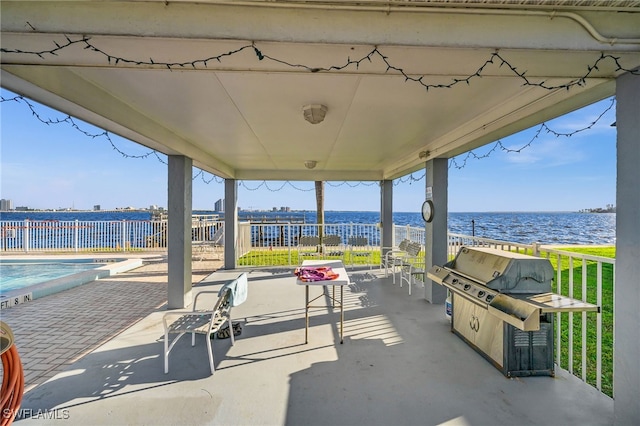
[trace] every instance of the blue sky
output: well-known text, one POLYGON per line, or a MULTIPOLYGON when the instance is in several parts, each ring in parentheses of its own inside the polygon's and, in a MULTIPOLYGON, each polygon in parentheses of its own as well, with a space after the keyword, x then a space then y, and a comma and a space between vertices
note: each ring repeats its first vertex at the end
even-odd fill
MULTIPOLYGON (((33 116, 27 105, 21 102, 2 102, 0 106, 1 123, 0 180, 0 198, 13 200, 14 206, 27 206, 33 208, 61 208, 92 209, 97 203, 104 209, 127 207, 146 208, 152 205, 166 207, 167 193, 167 166, 154 155, 143 158, 129 158, 149 153, 149 149, 109 133, 116 150, 105 137, 90 138, 67 124, 46 125, 33 116)), ((573 211, 615 204, 616 160, 616 130, 609 125, 615 121, 615 105, 592 128, 569 137, 557 136, 544 130, 529 146, 518 153, 497 149, 486 158, 464 160, 464 154, 455 160, 462 168, 451 167, 449 171, 449 212, 513 211, 573 211)), ((268 209, 285 206, 298 210, 315 210, 314 182, 263 182, 247 181, 239 184, 238 205, 246 209, 268 209)), ((379 211, 379 186, 370 182, 360 183, 327 182, 325 189, 325 210, 379 211)), ((424 198, 425 187, 424 172, 418 172, 394 183, 393 210, 404 212, 418 212, 424 198)), ((546 123, 549 128, 558 133, 570 133, 588 126, 612 104, 610 98, 546 123)), ((224 186, 221 179, 205 173, 193 180, 193 210, 211 210, 216 200, 224 197, 224 186)), ((506 149, 516 150, 533 140, 537 126, 501 140, 506 149)), ((62 119, 67 116, 31 101, 42 118, 62 119)), ((96 135, 102 131, 77 120, 83 130, 96 135)), ((474 151, 479 156, 486 154, 495 144, 491 143, 474 151)), ((3 89, 0 94, 6 99, 16 95, 3 89)))

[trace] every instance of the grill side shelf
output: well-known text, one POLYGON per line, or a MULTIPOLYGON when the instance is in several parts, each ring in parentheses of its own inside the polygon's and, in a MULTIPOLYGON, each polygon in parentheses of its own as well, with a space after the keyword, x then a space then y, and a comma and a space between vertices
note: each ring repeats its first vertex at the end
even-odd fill
POLYGON ((490 313, 504 321, 523 331, 538 331, 540 328, 540 309, 524 301, 500 294, 498 294, 493 299, 487 308, 490 313))
POLYGON ((565 296, 553 293, 544 293, 533 296, 527 298, 527 302, 540 308, 541 312, 545 313, 564 312, 580 312, 584 311, 591 312, 600 312, 600 308, 599 306, 565 296))

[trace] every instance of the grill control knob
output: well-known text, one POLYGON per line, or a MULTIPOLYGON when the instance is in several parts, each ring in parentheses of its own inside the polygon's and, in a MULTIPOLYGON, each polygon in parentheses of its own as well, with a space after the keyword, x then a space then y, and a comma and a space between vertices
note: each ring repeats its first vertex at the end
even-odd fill
POLYGON ((456 278, 455 277, 452 281, 453 285, 454 284, 458 283, 458 279, 456 278))
POLYGON ((486 302, 492 302, 490 301, 494 298, 493 297, 492 295, 487 295, 486 300, 486 302))
POLYGON ((485 291, 480 290, 477 295, 480 298, 484 297, 485 293, 485 291))
POLYGON ((470 284, 464 284, 464 290, 466 291, 470 291, 468 290, 472 287, 471 286, 470 284))

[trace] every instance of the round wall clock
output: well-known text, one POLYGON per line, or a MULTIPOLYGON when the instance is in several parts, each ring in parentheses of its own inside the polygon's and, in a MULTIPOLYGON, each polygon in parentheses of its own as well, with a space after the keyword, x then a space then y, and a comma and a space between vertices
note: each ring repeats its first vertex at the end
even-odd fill
POLYGON ((427 222, 431 222, 433 218, 434 210, 434 208, 432 200, 427 200, 423 203, 421 211, 423 220, 427 222))

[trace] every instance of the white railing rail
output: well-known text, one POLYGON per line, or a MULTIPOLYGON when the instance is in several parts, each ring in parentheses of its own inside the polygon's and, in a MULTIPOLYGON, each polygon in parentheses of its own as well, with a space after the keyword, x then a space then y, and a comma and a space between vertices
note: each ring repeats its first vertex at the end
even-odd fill
POLYGON ((539 256, 539 249, 540 245, 538 243, 526 244, 505 241, 479 237, 466 235, 462 234, 448 233, 448 254, 449 258, 453 258, 456 254, 461 246, 465 246, 488 247, 503 250, 516 252, 535 256, 539 256))
POLYGON ((425 228, 412 227, 409 225, 399 226, 401 225, 394 225, 394 230, 393 235, 394 237, 393 246, 397 246, 401 240, 407 239, 411 241, 420 243, 424 249, 425 241, 425 228))

